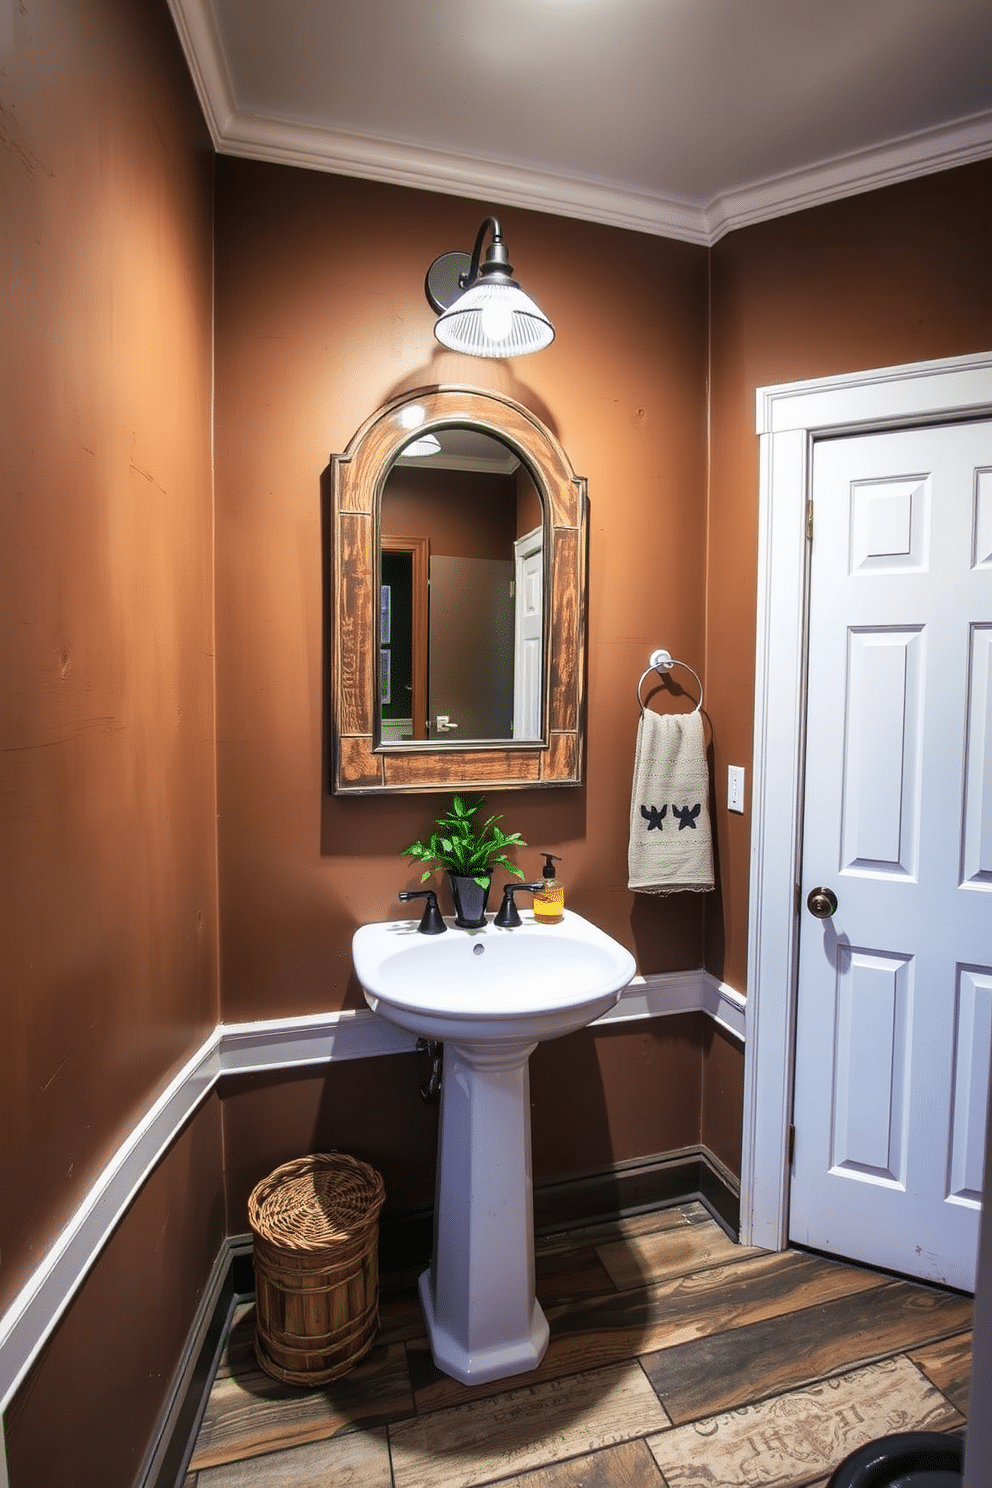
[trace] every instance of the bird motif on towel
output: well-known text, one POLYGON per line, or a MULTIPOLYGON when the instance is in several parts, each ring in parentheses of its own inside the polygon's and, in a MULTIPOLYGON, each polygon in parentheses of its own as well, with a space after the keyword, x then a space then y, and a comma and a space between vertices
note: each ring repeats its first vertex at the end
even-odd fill
POLYGON ((662 830, 662 820, 667 813, 667 805, 663 805, 660 809, 652 806, 648 808, 641 804, 640 811, 642 816, 648 823, 646 831, 650 831, 653 829, 662 830))
POLYGON ((680 832, 687 827, 696 830, 696 819, 699 815, 701 810, 701 803, 688 807, 680 808, 673 803, 672 810, 674 816, 678 818, 680 832))

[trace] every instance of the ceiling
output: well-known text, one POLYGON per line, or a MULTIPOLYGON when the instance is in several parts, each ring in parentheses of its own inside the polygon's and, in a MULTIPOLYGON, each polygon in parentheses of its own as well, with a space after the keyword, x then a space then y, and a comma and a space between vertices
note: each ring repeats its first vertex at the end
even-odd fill
POLYGON ((489 0, 168 0, 217 151, 523 207, 706 244, 749 222, 992 155, 992 5, 983 0, 489 0))

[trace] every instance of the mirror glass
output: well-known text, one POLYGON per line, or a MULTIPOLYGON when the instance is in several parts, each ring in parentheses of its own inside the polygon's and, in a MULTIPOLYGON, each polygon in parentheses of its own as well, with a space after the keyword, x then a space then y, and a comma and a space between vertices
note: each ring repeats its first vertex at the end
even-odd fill
POLYGON ((541 494, 527 465, 508 444, 478 428, 435 426, 427 436, 414 436, 391 461, 382 486, 379 517, 378 680, 378 737, 384 745, 427 739, 439 747, 458 748, 467 742, 537 740, 543 735, 542 696, 544 655, 545 519, 541 494))
POLYGON ((332 455, 328 544, 330 784, 335 795, 579 785, 583 780, 587 498, 585 479, 575 474, 553 431, 529 409, 502 393, 446 384, 402 393, 372 413, 341 454, 332 455))

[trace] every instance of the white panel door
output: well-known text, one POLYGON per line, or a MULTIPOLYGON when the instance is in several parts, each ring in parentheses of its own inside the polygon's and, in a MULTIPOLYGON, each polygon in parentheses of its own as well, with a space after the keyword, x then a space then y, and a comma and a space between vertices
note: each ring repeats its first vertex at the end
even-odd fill
POLYGON ((544 556, 543 528, 539 527, 515 542, 515 627, 513 737, 517 739, 536 739, 542 737, 542 711, 541 707, 544 622, 543 583, 544 556))
POLYGON ((822 440, 814 447, 806 753, 790 1232, 792 1241, 961 1288, 973 1289, 981 1198, 992 1009, 992 424, 986 422, 822 440), (832 916, 815 918, 807 899, 821 885, 837 896, 832 916))

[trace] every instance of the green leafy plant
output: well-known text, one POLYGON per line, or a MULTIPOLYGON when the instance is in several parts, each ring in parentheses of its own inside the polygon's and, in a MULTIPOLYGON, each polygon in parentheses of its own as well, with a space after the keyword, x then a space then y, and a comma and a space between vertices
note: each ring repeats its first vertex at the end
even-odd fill
MULTIPOLYGON (((491 878, 494 867, 501 866, 520 879, 524 877, 523 870, 508 857, 507 848, 527 845, 519 833, 505 834, 497 824, 503 818, 491 815, 481 826, 477 826, 474 819, 485 798, 481 797, 471 806, 462 796, 455 794, 450 810, 436 819, 436 829, 426 842, 416 841, 403 850, 405 855, 442 868, 451 874, 472 879, 482 886, 491 878)), ((427 866, 421 877, 421 882, 426 881, 434 871, 434 866, 427 866)))

